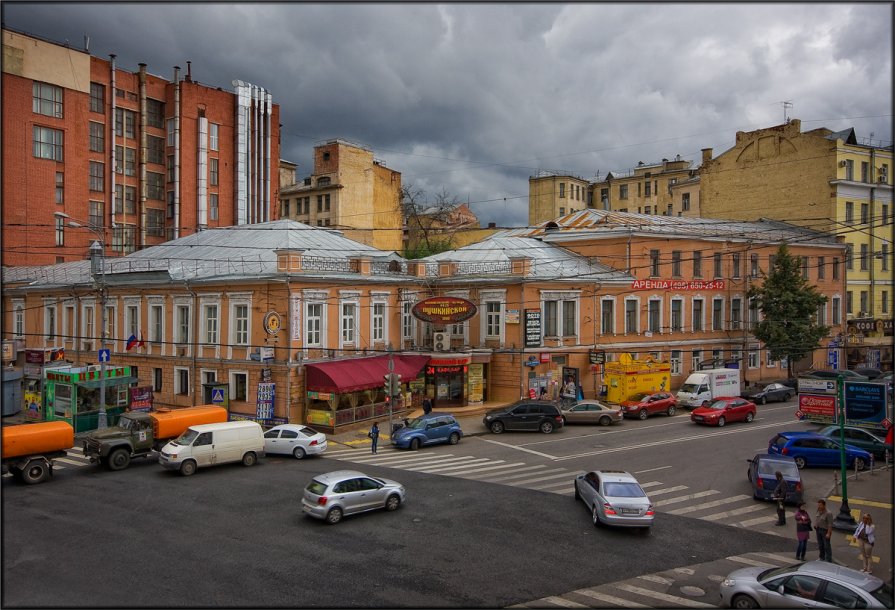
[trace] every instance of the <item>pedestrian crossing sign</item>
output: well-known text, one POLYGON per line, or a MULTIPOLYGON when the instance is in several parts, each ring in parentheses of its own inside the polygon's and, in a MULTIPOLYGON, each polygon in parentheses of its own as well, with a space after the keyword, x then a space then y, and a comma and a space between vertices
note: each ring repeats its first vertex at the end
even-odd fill
POLYGON ((214 404, 219 404, 224 402, 224 393, 223 388, 213 388, 211 395, 211 402, 214 404))

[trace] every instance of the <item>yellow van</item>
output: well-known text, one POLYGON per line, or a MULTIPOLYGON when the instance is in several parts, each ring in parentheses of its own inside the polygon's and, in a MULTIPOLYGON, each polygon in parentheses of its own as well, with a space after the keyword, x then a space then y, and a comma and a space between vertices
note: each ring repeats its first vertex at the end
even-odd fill
POLYGON ((159 463, 167 469, 178 470, 184 476, 192 475, 197 468, 220 464, 242 462, 246 467, 255 464, 259 457, 265 456, 263 430, 258 423, 251 421, 229 421, 229 422, 194 425, 187 428, 181 435, 164 446, 159 455, 159 463))

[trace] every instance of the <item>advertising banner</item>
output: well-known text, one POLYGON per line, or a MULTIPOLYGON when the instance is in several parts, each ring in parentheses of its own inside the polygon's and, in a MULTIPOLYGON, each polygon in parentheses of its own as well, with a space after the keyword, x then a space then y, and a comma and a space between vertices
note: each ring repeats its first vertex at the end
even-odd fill
POLYGON ((850 425, 864 426, 876 428, 883 428, 883 422, 886 418, 886 405, 885 384, 868 382, 851 382, 847 381, 844 385, 845 409, 845 421, 850 425))
POLYGON ((468 367, 468 402, 472 404, 479 404, 483 402, 484 381, 483 370, 483 364, 470 364, 468 367))
POLYGON ((837 421, 836 414, 836 397, 833 395, 821 395, 799 394, 799 410, 802 414, 801 419, 806 419, 823 423, 830 422, 834 423, 837 421))
POLYGON ((525 329, 525 347, 540 347, 541 343, 541 313, 540 309, 527 309, 524 311, 525 329))
POLYGON ((259 383, 257 393, 257 402, 256 415, 258 419, 265 420, 273 418, 274 412, 275 383, 259 383))
POLYGON ((143 387, 135 387, 129 388, 130 400, 129 409, 132 411, 140 411, 147 412, 151 410, 153 402, 153 391, 151 386, 147 386, 143 387))

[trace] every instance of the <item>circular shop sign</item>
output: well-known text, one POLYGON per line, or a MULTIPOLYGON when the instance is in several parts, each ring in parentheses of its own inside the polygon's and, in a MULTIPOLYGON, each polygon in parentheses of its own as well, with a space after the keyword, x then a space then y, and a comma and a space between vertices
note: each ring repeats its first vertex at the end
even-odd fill
POLYGON ((474 316, 477 310, 476 305, 469 300, 457 297, 443 296, 428 298, 418 302, 412 308, 412 315, 422 321, 440 325, 460 323, 474 316))
POLYGON ((263 322, 265 331, 270 335, 275 335, 279 332, 281 325, 280 315, 274 311, 270 311, 265 316, 263 322))

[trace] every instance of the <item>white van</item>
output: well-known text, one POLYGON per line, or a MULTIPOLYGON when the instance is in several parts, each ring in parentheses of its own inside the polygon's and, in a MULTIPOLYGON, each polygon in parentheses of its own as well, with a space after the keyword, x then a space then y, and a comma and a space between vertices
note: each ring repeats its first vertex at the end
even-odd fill
POLYGON ((265 456, 263 430, 258 423, 251 421, 229 421, 229 422, 193 425, 177 438, 167 443, 162 449, 159 455, 159 463, 167 469, 178 470, 185 476, 191 475, 200 467, 241 461, 246 467, 255 464, 258 458, 265 456))

